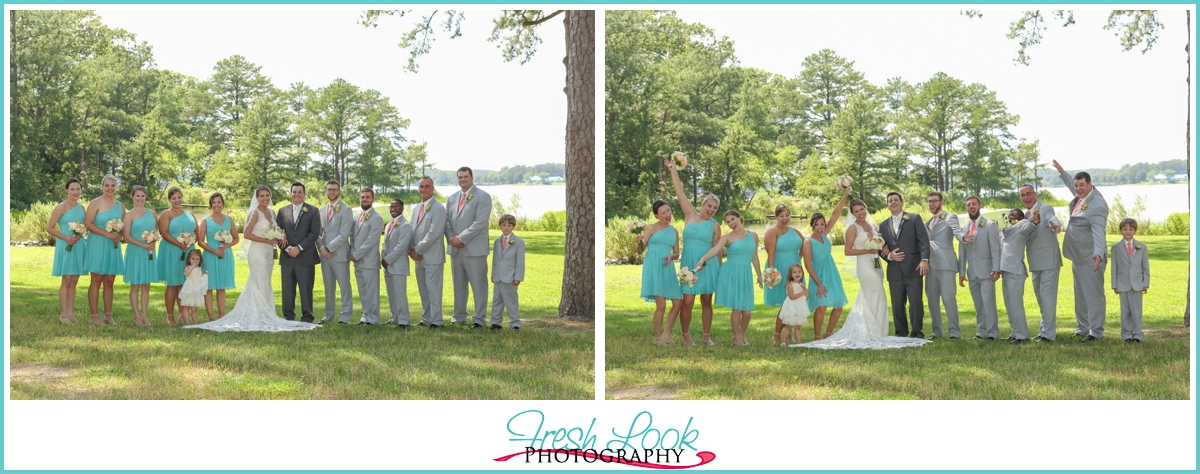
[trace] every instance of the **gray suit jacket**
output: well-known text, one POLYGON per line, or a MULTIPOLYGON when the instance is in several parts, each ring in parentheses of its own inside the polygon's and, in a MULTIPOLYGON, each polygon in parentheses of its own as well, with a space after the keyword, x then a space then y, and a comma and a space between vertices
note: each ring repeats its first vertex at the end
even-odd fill
POLYGON ((452 237, 458 236, 464 245, 462 249, 446 245, 447 254, 456 255, 463 251, 467 257, 488 256, 489 248, 487 242, 488 230, 492 207, 490 195, 477 187, 473 187, 465 194, 460 190, 450 195, 446 204, 447 215, 445 229, 445 236, 447 244, 452 237), (460 210, 458 209, 461 199, 467 199, 460 210))
POLYGON ((356 268, 376 269, 380 267, 380 258, 379 249, 384 223, 382 218, 375 209, 371 208, 356 216, 354 222, 354 230, 350 241, 356 268), (361 223, 357 223, 364 213, 368 216, 361 223))
POLYGON ((427 203, 419 203, 417 206, 429 206, 422 217, 419 208, 414 212, 412 244, 414 250, 424 258, 420 263, 424 265, 433 265, 445 263, 444 239, 446 222, 446 209, 443 204, 432 197, 427 203))
POLYGON ((385 224, 384 244, 381 253, 381 259, 388 264, 386 273, 390 275, 409 275, 409 257, 408 252, 412 247, 413 228, 402 214, 396 218, 392 229, 389 233, 385 224))
POLYGON ((525 265, 525 245, 522 239, 514 234, 509 234, 513 243, 507 246, 507 250, 503 248, 501 242, 504 238, 503 234, 494 241, 492 264, 492 281, 500 283, 511 283, 515 280, 524 282, 525 265))
POLYGON ((926 226, 929 230, 928 234, 930 255, 929 262, 931 270, 948 271, 957 271, 959 266, 953 243, 956 237, 962 236, 962 230, 959 224, 957 215, 943 210, 937 215, 938 221, 930 230, 928 224, 933 221, 933 216, 926 222, 926 226))
MULTIPOLYGON (((1077 263, 1085 263, 1092 260, 1092 255, 1099 255, 1103 258, 1107 256, 1105 232, 1109 210, 1106 201, 1097 189, 1093 188, 1084 200, 1083 205, 1078 213, 1070 214, 1069 220, 1062 245, 1063 257, 1077 263)), ((1074 185, 1072 176, 1064 172, 1059 176, 1074 195, 1074 185)), ((1069 203, 1068 212, 1074 210, 1080 198, 1076 195, 1069 203)))
POLYGON ((1031 219, 1031 211, 1036 210, 1040 216, 1040 222, 1027 243, 1026 252, 1027 263, 1030 271, 1042 271, 1062 267, 1062 254, 1059 248, 1058 236, 1050 225, 1051 221, 1058 221, 1052 206, 1037 201, 1031 209, 1027 210, 1027 219, 1031 219))
POLYGON ((354 216, 351 207, 340 200, 329 203, 320 209, 320 216, 322 228, 318 243, 319 248, 324 248, 333 253, 331 261, 340 263, 349 261, 350 251, 349 239, 352 233, 354 225, 354 216), (331 205, 336 208, 331 219, 327 219, 331 205))
POLYGON ((969 279, 978 279, 991 278, 990 272, 1000 270, 1002 244, 1000 238, 999 223, 990 221, 979 215, 976 224, 976 233, 972 243, 960 242, 959 274, 969 279))
POLYGON ((1111 247, 1111 286, 1120 292, 1139 291, 1149 287, 1150 277, 1148 259, 1148 249, 1145 244, 1136 239, 1132 241, 1134 246, 1133 255, 1130 256, 1125 245, 1125 241, 1123 238, 1111 247))
POLYGON ((1023 275, 1027 274, 1024 258, 1026 245, 1029 237, 1036 229, 1035 225, 1029 220, 1022 220, 1002 230, 1002 248, 1000 254, 1000 271, 1023 275))

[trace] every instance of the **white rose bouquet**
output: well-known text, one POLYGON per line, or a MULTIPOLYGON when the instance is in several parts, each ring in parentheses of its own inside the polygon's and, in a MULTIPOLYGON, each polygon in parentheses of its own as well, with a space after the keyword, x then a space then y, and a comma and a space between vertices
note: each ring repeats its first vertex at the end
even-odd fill
MULTIPOLYGON (((73 234, 78 236, 82 238, 86 238, 88 236, 89 232, 85 224, 81 221, 76 221, 68 223, 68 228, 73 234)), ((67 247, 67 251, 69 252, 73 250, 73 244, 69 244, 67 247)))
MULTIPOLYGON (((124 226, 123 220, 119 219, 111 219, 105 223, 105 230, 109 232, 115 233, 119 233, 123 230, 124 226)), ((113 241, 114 249, 119 248, 119 244, 117 241, 113 241)))

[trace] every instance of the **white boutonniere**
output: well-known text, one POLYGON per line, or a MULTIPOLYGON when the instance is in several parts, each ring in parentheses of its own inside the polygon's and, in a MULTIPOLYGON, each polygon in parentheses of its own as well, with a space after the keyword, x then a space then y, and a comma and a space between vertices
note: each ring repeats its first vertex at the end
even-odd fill
POLYGON ((904 221, 908 221, 910 218, 908 214, 906 212, 904 215, 903 213, 902 220, 904 221))
POLYGON ((300 212, 300 214, 306 213, 308 209, 307 208, 302 206, 300 212))
POLYGON ((939 219, 945 219, 947 216, 946 212, 944 211, 939 214, 939 219))
POLYGON ((981 218, 980 217, 977 227, 979 228, 983 228, 987 221, 985 219, 981 218))
POLYGON ((1135 250, 1140 250, 1142 249, 1142 245, 1140 244, 1135 244, 1134 247, 1135 250))

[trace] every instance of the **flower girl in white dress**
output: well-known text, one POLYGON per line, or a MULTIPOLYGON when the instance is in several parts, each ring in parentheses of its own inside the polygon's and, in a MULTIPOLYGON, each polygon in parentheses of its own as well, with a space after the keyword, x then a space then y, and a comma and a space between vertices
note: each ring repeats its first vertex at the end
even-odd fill
POLYGON ((787 342, 798 343, 802 342, 802 334, 799 326, 807 323, 809 312, 807 299, 808 291, 804 281, 804 272, 802 264, 793 264, 788 271, 789 279, 786 289, 787 297, 784 301, 779 312, 779 317, 784 325, 784 337, 782 345, 787 345, 787 342))
POLYGON ((202 254, 200 250, 194 248, 188 255, 188 263, 184 270, 185 282, 178 296, 180 304, 183 322, 190 324, 196 324, 198 317, 198 307, 203 306, 205 302, 204 297, 208 290, 208 282, 207 271, 202 270, 202 254))

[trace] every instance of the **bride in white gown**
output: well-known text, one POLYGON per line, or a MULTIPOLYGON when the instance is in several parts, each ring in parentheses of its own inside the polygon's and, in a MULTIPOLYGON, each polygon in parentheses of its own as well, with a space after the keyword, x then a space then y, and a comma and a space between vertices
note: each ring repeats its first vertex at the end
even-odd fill
POLYGON ((865 251, 858 255, 847 255, 847 267, 852 261, 860 284, 859 293, 841 329, 828 338, 789 346, 794 347, 828 349, 887 349, 920 346, 930 341, 920 338, 888 336, 888 315, 884 287, 883 270, 876 267, 876 250, 867 250, 867 241, 879 232, 877 226, 869 221, 865 203, 858 198, 850 202, 851 213, 856 219, 846 230, 846 242, 853 242, 848 251, 865 251))
POLYGON ((185 328, 195 328, 221 332, 276 332, 310 330, 321 326, 315 324, 288 320, 278 317, 275 311, 275 297, 270 283, 274 265, 274 241, 263 237, 275 221, 272 209, 270 189, 261 185, 255 192, 255 199, 248 210, 243 253, 241 257, 249 262, 249 275, 234 308, 223 317, 217 320, 197 325, 185 326, 185 328))

